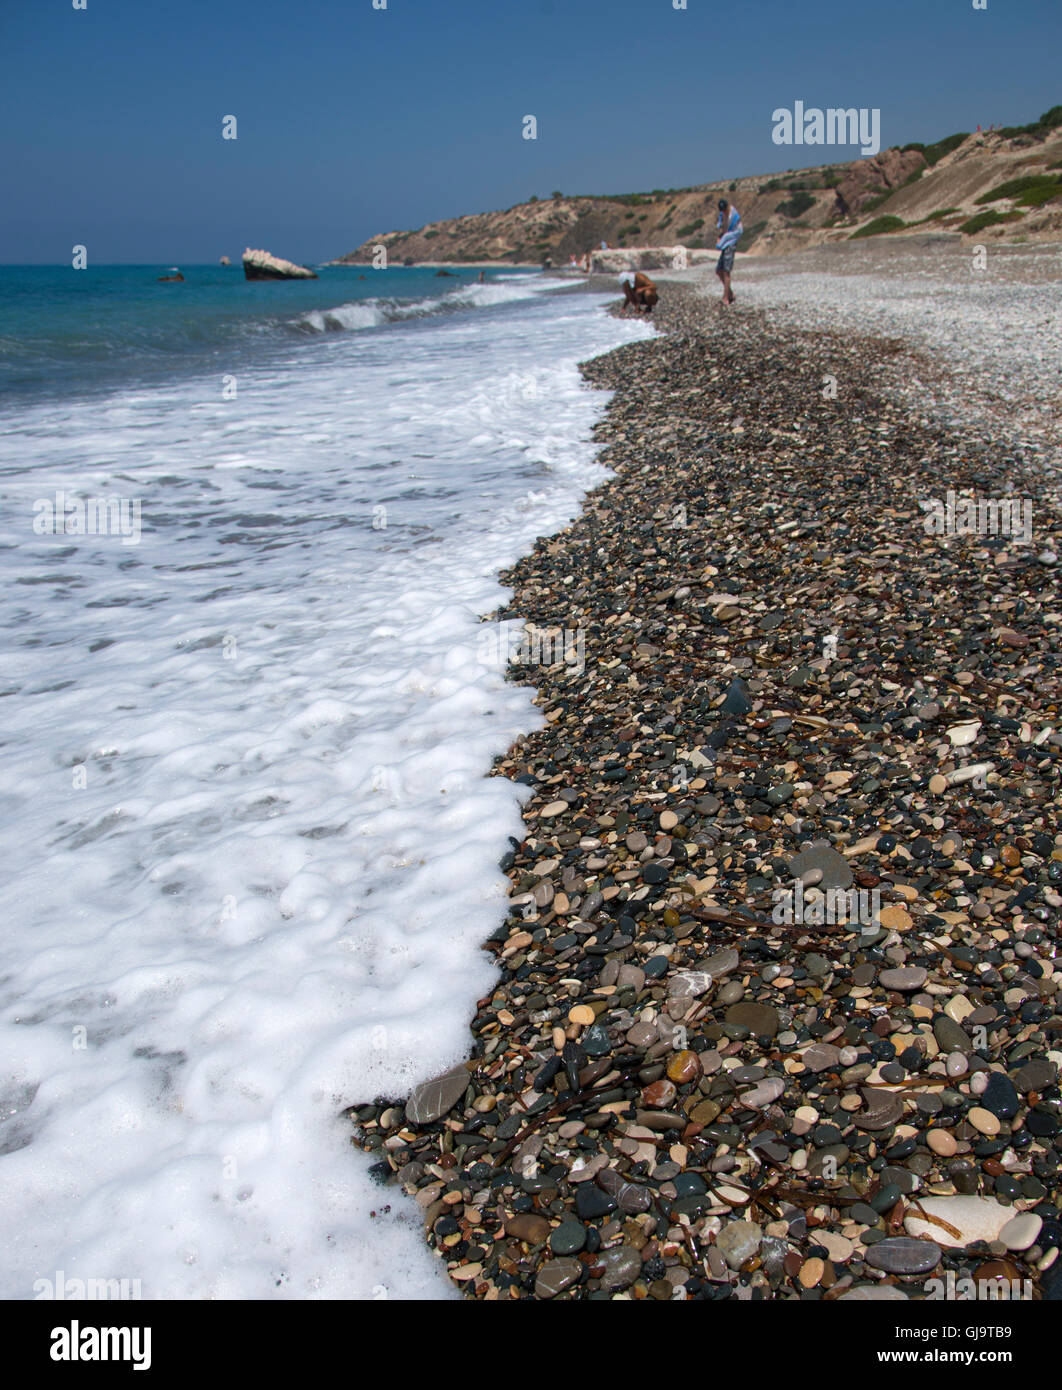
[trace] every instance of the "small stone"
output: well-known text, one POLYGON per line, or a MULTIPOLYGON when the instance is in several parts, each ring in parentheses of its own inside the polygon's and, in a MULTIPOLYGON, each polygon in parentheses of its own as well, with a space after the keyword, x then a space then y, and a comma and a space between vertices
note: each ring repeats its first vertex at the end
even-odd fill
POLYGON ((929 789, 932 794, 938 796, 944 793, 948 787, 947 779, 943 775, 937 774, 930 778, 929 785, 929 789))
POLYGON ((1004 1225, 999 1234, 999 1239, 1012 1251, 1024 1251, 1034 1244, 1039 1236, 1043 1225, 1042 1218, 1034 1212, 1025 1212, 1014 1217, 1004 1225))
POLYGON ((732 1004, 726 1011, 724 1017, 726 1023, 748 1027, 752 1036, 772 1038, 776 1035, 779 1025, 778 1011, 769 1005, 751 1002, 732 1004))
POLYGON ((1000 1120, 988 1110, 981 1107, 973 1107, 967 1113, 966 1119, 982 1134, 991 1137, 999 1133, 1001 1127, 1000 1120))
POLYGON ((789 870, 794 878, 800 878, 809 869, 821 869, 822 877, 819 883, 823 889, 835 888, 846 889, 853 883, 853 872, 847 860, 841 854, 825 843, 815 843, 791 858, 788 863, 789 870))
POLYGON ((987 1085, 981 1097, 983 1107, 1001 1120, 1013 1119, 1018 1113, 1020 1103, 1018 1093, 1010 1079, 1003 1073, 993 1072, 989 1076, 987 1085))
POLYGON ((839 1065, 840 1051, 834 1045, 821 1043, 812 1045, 800 1054, 800 1058, 808 1072, 817 1073, 834 1069, 839 1065))
POLYGON ((825 1263, 821 1258, 811 1257, 802 1264, 798 1277, 800 1283, 806 1290, 817 1286, 821 1280, 825 1271, 825 1263))
POLYGON ((405 1110, 407 1122, 417 1126, 430 1124, 449 1112, 463 1096, 469 1085, 469 1071, 462 1064, 424 1083, 414 1089, 406 1103, 405 1110))
POLYGON ((549 1221, 543 1217, 528 1213, 521 1213, 505 1218, 505 1233, 530 1245, 538 1245, 550 1237, 551 1229, 549 1221))
POLYGON ((929 1148, 935 1153, 943 1157, 951 1157, 957 1153, 957 1142, 949 1131, 941 1129, 931 1129, 928 1134, 926 1141, 929 1148))
POLYGON ((864 1285, 857 1285, 840 1295, 839 1301, 908 1301, 908 1295, 895 1285, 884 1284, 864 1285))
POLYGON ((677 1095, 677 1087, 671 1080, 661 1079, 646 1087, 642 1092, 642 1103, 650 1109, 666 1109, 672 1104, 677 1095))
POLYGON ((751 1090, 742 1094, 740 1098, 741 1103, 744 1107, 760 1109, 764 1108, 780 1098, 785 1091, 785 1082, 779 1078, 771 1078, 761 1082, 751 1090))
POLYGON ((753 1222, 740 1220, 732 1222, 725 1226, 716 1238, 716 1247, 721 1252, 729 1267, 736 1270, 747 1260, 751 1258, 758 1252, 762 1237, 761 1227, 753 1222))
POLYGON ((639 1251, 628 1245, 621 1245, 606 1251, 600 1258, 600 1264, 604 1265, 604 1271, 598 1276, 604 1288, 619 1289, 627 1287, 637 1279, 642 1269, 642 1260, 639 1251))
POLYGON ((752 706, 747 697, 746 687, 740 679, 736 679, 731 683, 721 707, 722 713, 734 715, 745 715, 751 711, 752 706))
POLYGON ((880 909, 878 920, 881 926, 888 930, 906 931, 913 925, 913 919, 908 911, 902 906, 898 904, 890 904, 880 909))
POLYGON ((672 1057, 667 1066, 667 1075, 671 1082, 681 1085, 698 1080, 702 1073, 702 1065, 699 1055, 694 1051, 687 1049, 677 1053, 672 1057))
POLYGON ((540 814, 540 818, 552 818, 570 809, 568 801, 558 800, 550 803, 541 810, 540 814))
POLYGON ((947 1247, 961 1248, 977 1240, 989 1242, 997 1239, 1003 1227, 1014 1215, 1013 1208, 1004 1206, 991 1198, 969 1195, 950 1197, 928 1196, 920 1199, 920 1205, 927 1215, 946 1223, 945 1227, 926 1220, 912 1211, 908 1212, 904 1222, 906 1231, 913 1236, 924 1235, 947 1247))
POLYGON ((919 990, 926 982, 928 978, 928 971, 922 967, 900 967, 881 971, 879 982, 884 988, 898 992, 909 993, 919 990))
POLYGON ((867 1251, 865 1258, 868 1265, 894 1275, 912 1277, 928 1273, 938 1265, 942 1257, 942 1250, 934 1241, 913 1239, 909 1237, 891 1237, 875 1243, 867 1251))
POLYGON ((573 1219, 566 1219, 556 1228, 552 1231, 549 1237, 550 1249, 557 1255, 574 1255, 584 1249, 586 1242, 586 1228, 581 1222, 573 1219))
POLYGON ((592 1025, 595 1021, 595 1015, 593 1009, 586 1005, 575 1005, 568 1011, 568 1018, 570 1022, 579 1025, 587 1026, 592 1025))
POLYGON ((578 1259, 571 1258, 561 1258, 548 1261, 540 1269, 536 1277, 535 1288, 536 1297, 543 1299, 552 1298, 578 1282, 583 1272, 583 1266, 578 1259))

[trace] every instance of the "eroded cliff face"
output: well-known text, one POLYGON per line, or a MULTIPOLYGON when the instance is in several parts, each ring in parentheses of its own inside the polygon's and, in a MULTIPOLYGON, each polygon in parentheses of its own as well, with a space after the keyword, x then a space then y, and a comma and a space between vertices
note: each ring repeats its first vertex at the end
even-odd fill
POLYGON ((906 229, 960 231, 976 215, 995 210, 1001 216, 970 234, 979 238, 1041 239, 1062 235, 1062 185, 1051 195, 1052 178, 1062 179, 1062 128, 1043 136, 1006 138, 992 131, 967 136, 941 156, 935 148, 886 149, 873 157, 682 189, 603 197, 559 197, 428 224, 418 230, 381 233, 340 258, 338 263, 370 265, 384 247, 388 262, 510 262, 561 266, 606 242, 615 249, 684 245, 689 251, 714 247, 717 200, 727 196, 740 210, 746 231, 740 249, 754 254, 801 249, 823 241, 845 239, 883 216, 903 223, 886 229, 901 236, 906 229), (1005 196, 986 204, 977 201, 1011 179, 1040 176, 1046 196, 1037 206, 1005 196))

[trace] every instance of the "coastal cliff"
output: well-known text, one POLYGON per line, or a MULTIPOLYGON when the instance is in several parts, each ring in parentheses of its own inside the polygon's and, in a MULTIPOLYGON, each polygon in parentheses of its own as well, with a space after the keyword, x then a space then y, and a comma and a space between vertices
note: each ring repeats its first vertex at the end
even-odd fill
POLYGON ((563 196, 531 200, 508 209, 429 223, 418 230, 380 232, 337 260, 335 264, 369 264, 382 245, 390 262, 501 262, 562 264, 606 242, 617 250, 684 245, 689 252, 715 245, 715 207, 718 197, 733 198, 746 226, 741 249, 754 254, 776 254, 858 236, 931 228, 979 238, 1036 240, 1056 238, 1062 233, 1062 107, 1055 107, 1031 126, 950 136, 931 145, 915 144, 887 149, 872 157, 685 188, 605 196, 563 196))

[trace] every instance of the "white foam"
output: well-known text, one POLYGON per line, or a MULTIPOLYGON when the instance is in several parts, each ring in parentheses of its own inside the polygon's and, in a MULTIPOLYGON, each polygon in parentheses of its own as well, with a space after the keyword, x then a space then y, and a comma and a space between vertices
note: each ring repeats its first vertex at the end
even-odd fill
POLYGON ((588 433, 606 398, 580 384, 576 362, 650 330, 604 316, 596 299, 569 296, 522 305, 513 315, 451 315, 367 334, 329 334, 240 379, 237 400, 223 401, 217 379, 0 416, 0 437, 12 466, 3 475, 0 613, 9 638, 0 769, 3 859, 10 876, 0 968, 0 1217, 6 1237, 0 1297, 29 1298, 37 1278, 140 1278, 144 1298, 448 1297, 452 1289, 422 1242, 419 1208, 395 1189, 376 1188, 337 1114, 343 1105, 407 1089, 468 1053, 467 1021, 494 974, 479 944, 502 921, 506 880, 495 865, 521 824, 522 788, 484 776, 492 758, 538 721, 529 690, 510 684, 478 618, 505 600, 495 572, 575 514, 582 491, 602 477, 588 433), (142 539, 32 535, 33 502, 58 491, 141 499, 142 539))

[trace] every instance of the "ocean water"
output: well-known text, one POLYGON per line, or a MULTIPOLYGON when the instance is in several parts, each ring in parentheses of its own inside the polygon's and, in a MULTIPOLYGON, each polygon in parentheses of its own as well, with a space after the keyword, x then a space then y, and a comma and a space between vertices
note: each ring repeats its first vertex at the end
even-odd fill
POLYGON ((496 572, 576 514, 582 493, 604 476, 588 436, 607 398, 582 384, 576 363, 652 330, 608 317, 601 296, 565 293, 541 274, 493 274, 486 285, 397 270, 385 284, 340 270, 308 284, 244 285, 236 272, 203 271, 205 286, 143 286, 144 268, 112 268, 70 294, 69 271, 0 271, 0 711, 0 820, 4 927, 0 948, 0 1298, 45 1297, 58 1278, 138 1280, 142 1298, 447 1298, 451 1288, 421 1239, 419 1210, 398 1192, 373 1185, 338 1113, 343 1105, 408 1088, 466 1055, 470 1013, 495 976, 479 944, 503 919, 506 884, 497 862, 520 827, 521 787, 484 776, 494 756, 539 722, 530 691, 504 682, 506 632, 479 620, 506 599, 496 572))

